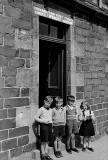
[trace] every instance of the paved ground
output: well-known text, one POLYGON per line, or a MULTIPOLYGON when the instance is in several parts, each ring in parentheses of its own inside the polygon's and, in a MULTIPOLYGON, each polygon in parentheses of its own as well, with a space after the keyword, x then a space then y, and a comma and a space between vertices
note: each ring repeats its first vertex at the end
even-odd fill
POLYGON ((79 151, 81 152, 77 153, 73 152, 72 154, 69 154, 65 151, 62 152, 64 157, 60 158, 57 158, 53 155, 50 156, 54 159, 52 160, 59 160, 57 159, 64 160, 108 160, 108 135, 104 135, 104 136, 97 140, 93 142, 92 141, 92 145, 95 151, 93 152, 91 152, 87 150, 86 152, 82 152, 82 151, 80 148, 79 151))

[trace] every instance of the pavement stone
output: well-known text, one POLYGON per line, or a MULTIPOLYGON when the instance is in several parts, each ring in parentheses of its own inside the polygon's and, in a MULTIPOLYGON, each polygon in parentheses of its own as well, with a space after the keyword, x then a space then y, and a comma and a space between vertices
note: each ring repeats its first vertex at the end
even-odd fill
POLYGON ((80 150, 79 148, 79 153, 72 152, 72 154, 69 154, 65 151, 61 152, 63 153, 63 157, 59 158, 57 158, 53 155, 51 155, 51 158, 53 158, 53 160, 59 160, 57 159, 64 160, 108 160, 108 135, 105 135, 100 138, 92 142, 92 147, 94 148, 94 152, 92 152, 88 150, 86 152, 82 152, 81 148, 80 150))

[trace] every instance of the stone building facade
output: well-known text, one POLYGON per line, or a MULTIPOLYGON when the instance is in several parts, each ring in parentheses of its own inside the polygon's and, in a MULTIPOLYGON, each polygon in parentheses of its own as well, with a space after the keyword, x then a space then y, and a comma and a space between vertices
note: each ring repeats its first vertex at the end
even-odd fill
POLYGON ((57 63, 53 69, 57 69, 52 72, 53 76, 47 79, 47 93, 56 95, 60 94, 64 99, 65 104, 66 95, 71 94, 75 95, 78 108, 83 99, 87 100, 96 117, 96 121, 95 125, 96 135, 101 135, 108 127, 108 30, 107 19, 108 17, 107 10, 100 8, 99 1, 95 1, 89 4, 89 1, 77 0, 66 2, 63 0, 57 2, 54 0, 33 0, 35 1, 27 0, 0 0, 0 160, 4 160, 19 159, 22 155, 22 159, 30 157, 34 160, 39 153, 35 154, 36 145, 35 144, 36 138, 32 129, 35 113, 39 107, 40 99, 39 94, 43 92, 41 86, 45 85, 40 76, 40 69, 43 74, 47 70, 47 74, 49 77, 49 72, 44 66, 51 61, 52 65, 55 57, 57 63), (54 53, 51 49, 52 45, 56 52, 56 53, 60 52, 57 57, 55 56, 44 64, 43 62, 45 57, 47 57, 47 51, 43 52, 46 48, 49 52, 54 53), (54 85, 58 83, 62 84, 59 89, 51 87, 50 82, 54 85), (47 32, 47 28, 45 24, 50 25, 51 36, 49 36, 47 32), (56 72, 60 74, 60 79, 56 73, 56 72), (64 26, 63 31, 61 26, 64 26), (41 46, 44 50, 41 51, 41 46), (32 152, 32 155, 27 155, 32 152), (43 30, 40 29, 44 26, 43 30), (54 79, 58 78, 57 81, 54 79))

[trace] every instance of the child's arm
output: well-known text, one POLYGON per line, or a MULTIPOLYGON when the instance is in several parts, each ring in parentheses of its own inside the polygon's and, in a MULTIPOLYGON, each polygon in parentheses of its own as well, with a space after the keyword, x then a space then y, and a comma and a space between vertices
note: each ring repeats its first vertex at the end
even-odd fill
POLYGON ((40 117, 42 113, 42 109, 40 108, 37 112, 36 117, 35 115, 35 120, 40 123, 44 123, 47 124, 48 123, 45 119, 41 119, 40 117))
POLYGON ((64 107, 64 122, 66 125, 66 107, 64 107))
POLYGON ((90 116, 93 121, 94 123, 95 121, 95 117, 93 111, 91 111, 90 116))

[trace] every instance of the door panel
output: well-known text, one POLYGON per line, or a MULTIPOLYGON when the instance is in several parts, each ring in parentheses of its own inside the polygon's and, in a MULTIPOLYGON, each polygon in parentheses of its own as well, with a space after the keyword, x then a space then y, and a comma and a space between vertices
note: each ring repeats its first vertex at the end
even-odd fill
POLYGON ((39 51, 39 104, 41 105, 43 104, 43 100, 46 95, 58 96, 56 95, 63 96, 63 64, 64 46, 60 44, 52 43, 54 42, 49 42, 42 40, 40 40, 39 45, 40 48, 39 49, 40 53, 39 51))

